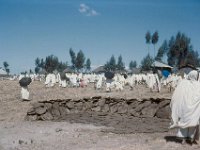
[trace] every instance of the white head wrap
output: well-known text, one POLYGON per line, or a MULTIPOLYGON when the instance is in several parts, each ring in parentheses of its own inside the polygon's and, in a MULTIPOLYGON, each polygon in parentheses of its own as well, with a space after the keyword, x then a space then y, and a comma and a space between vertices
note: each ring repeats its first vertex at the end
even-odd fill
POLYGON ((198 79, 199 74, 196 70, 192 70, 188 75, 188 80, 197 81, 198 79))

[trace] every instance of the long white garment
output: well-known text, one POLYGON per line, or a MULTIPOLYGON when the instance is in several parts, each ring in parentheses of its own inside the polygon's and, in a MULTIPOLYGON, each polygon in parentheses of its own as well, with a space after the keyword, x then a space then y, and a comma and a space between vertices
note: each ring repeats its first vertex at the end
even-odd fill
POLYGON ((48 74, 46 78, 45 84, 47 87, 51 87, 55 85, 56 81, 56 76, 53 74, 48 74))
POLYGON ((180 128, 178 131, 177 136, 178 137, 183 138, 187 137, 188 138, 195 139, 193 138, 198 139, 199 139, 199 136, 195 134, 199 134, 199 130, 198 132, 199 128, 200 127, 195 126, 197 127, 180 128))
POLYGON ((21 87, 21 95, 23 100, 29 100, 29 94, 28 87, 21 87))
POLYGON ((172 111, 172 115, 171 116, 173 121, 171 126, 170 127, 170 128, 177 127, 183 128, 194 127, 198 125, 199 124, 200 114, 200 83, 196 81, 197 77, 197 73, 196 71, 192 71, 188 76, 189 80, 183 79, 178 85, 173 94, 172 99, 170 105, 172 111))

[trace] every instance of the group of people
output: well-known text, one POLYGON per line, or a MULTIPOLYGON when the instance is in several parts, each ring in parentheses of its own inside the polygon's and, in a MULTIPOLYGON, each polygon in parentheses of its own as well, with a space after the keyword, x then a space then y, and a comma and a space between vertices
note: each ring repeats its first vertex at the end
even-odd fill
MULTIPOLYGON (((170 105, 171 109, 171 116, 172 122, 170 128, 178 128, 177 137, 182 139, 182 143, 189 141, 192 143, 198 143, 199 137, 199 132, 200 110, 200 91, 199 72, 192 70, 188 75, 183 78, 175 75, 171 75, 167 78, 159 80, 157 73, 151 74, 145 74, 147 75, 142 74, 136 75, 134 74, 130 76, 125 77, 124 75, 116 74, 113 79, 106 79, 104 75, 96 75, 70 74, 66 74, 66 79, 62 80, 60 74, 56 75, 52 74, 47 74, 45 83, 46 87, 52 87, 58 82, 60 87, 67 87, 67 81, 70 82, 73 87, 81 86, 82 87, 86 86, 91 82, 93 82, 95 86, 95 89, 101 89, 105 81, 106 92, 111 92, 112 87, 114 87, 118 90, 123 90, 124 85, 128 85, 131 87, 137 86, 139 84, 145 83, 147 87, 149 87, 151 92, 155 91, 160 92, 162 83, 165 86, 170 84, 175 89, 172 97, 170 105)), ((28 86, 24 86, 26 87, 22 87, 21 94, 22 92, 22 99, 28 100, 29 98, 28 86)))

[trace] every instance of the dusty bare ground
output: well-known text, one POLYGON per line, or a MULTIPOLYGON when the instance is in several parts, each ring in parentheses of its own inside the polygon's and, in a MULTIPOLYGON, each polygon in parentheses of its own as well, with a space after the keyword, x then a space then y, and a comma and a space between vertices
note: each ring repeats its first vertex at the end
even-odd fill
POLYGON ((143 133, 121 134, 115 134, 108 131, 112 127, 100 126, 96 126, 92 124, 71 123, 66 121, 58 122, 35 122, 23 121, 27 111, 31 106, 31 103, 42 100, 76 98, 98 96, 96 95, 104 96, 129 98, 138 97, 136 98, 147 97, 170 97, 170 95, 165 88, 161 93, 152 93, 144 86, 140 86, 130 91, 128 87, 123 92, 117 92, 107 93, 103 90, 97 91, 93 90, 93 84, 86 88, 66 88, 62 89, 57 86, 53 88, 45 88, 43 83, 35 81, 29 86, 31 102, 22 102, 20 99, 20 88, 17 81, 0 81, 0 150, 50 150, 74 150, 78 149, 105 150, 131 150, 136 149, 140 150, 155 149, 167 150, 172 149, 200 149, 200 146, 187 144, 183 146, 174 137, 175 133, 174 129, 163 133, 143 133))

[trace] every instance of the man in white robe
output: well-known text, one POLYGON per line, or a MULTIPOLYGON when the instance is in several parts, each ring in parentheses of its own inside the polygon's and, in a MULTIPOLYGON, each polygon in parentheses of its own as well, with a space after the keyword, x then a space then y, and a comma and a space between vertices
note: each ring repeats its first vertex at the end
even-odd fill
POLYGON ((179 129, 177 134, 177 138, 178 137, 183 139, 183 143, 187 140, 188 140, 192 143, 198 143, 199 137, 199 130, 200 110, 200 83, 198 82, 199 74, 197 71, 191 71, 188 75, 188 79, 183 79, 178 85, 173 94, 172 99, 170 105, 172 113, 171 118, 172 116, 172 123, 170 127, 171 128, 173 128, 178 127, 179 129))

